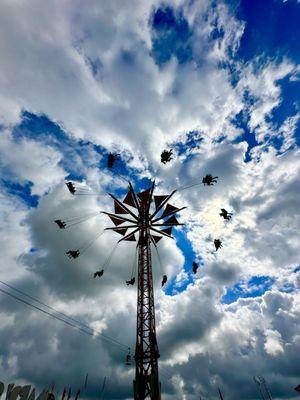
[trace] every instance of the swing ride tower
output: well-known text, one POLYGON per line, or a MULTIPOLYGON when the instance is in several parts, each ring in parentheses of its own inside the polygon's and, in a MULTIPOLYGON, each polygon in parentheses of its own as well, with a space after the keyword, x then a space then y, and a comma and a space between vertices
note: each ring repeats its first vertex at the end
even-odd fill
POLYGON ((175 191, 168 195, 153 195, 155 183, 153 182, 150 188, 137 194, 129 182, 129 190, 123 202, 119 201, 116 197, 110 194, 114 201, 115 213, 106 213, 115 226, 107 229, 112 230, 123 236, 119 241, 137 242, 138 259, 137 294, 137 314, 135 360, 135 379, 133 383, 135 400, 142 400, 146 399, 159 400, 161 396, 158 367, 159 352, 156 338, 155 315, 151 250, 152 245, 156 246, 158 241, 165 237, 172 238, 172 226, 180 225, 174 214, 186 207, 180 209, 168 203, 169 199, 174 195, 175 191))

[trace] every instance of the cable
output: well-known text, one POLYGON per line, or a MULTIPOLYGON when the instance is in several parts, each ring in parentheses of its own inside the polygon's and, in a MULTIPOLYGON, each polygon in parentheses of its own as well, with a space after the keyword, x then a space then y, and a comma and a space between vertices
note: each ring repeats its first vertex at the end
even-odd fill
POLYGON ((103 196, 105 195, 106 197, 106 193, 76 193, 75 191, 74 196, 103 196))
POLYGON ((163 266, 161 260, 160 254, 159 254, 157 246, 155 246, 156 251, 158 260, 159 261, 160 269, 163 276, 163 266))
POLYGON ((79 192, 82 193, 91 193, 91 190, 86 188, 83 188, 77 187, 76 186, 75 191, 76 189, 75 194, 79 192))
MULTIPOLYGON (((79 321, 63 313, 33 297, 18 289, 0 280, 0 283, 31 299, 52 310, 58 314, 62 315, 70 320, 71 320, 88 329, 84 329, 64 319, 28 302, 27 301, 4 290, 0 288, 0 291, 5 294, 41 312, 68 325, 69 326, 74 328, 99 340, 102 340, 98 336, 94 336, 94 333, 98 333, 103 339, 110 343, 118 346, 125 349, 121 350, 127 353, 128 346, 120 342, 119 341, 101 333, 99 331, 91 329, 91 328, 79 321)), ((162 374, 166 376, 166 374, 171 377, 166 379, 171 379, 172 375, 166 368, 160 366, 161 371, 162 369, 162 374)))
MULTIPOLYGON (((97 333, 102 336, 109 338, 109 336, 105 335, 98 331, 91 328, 87 325, 75 319, 60 311, 59 311, 36 298, 24 292, 5 282, 0 280, 0 283, 19 293, 44 306, 50 309, 56 313, 61 315, 66 318, 80 325, 94 333, 97 333)), ((112 338, 110 338, 114 341, 125 347, 126 345, 112 338)))
POLYGON ((155 173, 154 172, 155 179, 153 180, 157 180, 159 174, 162 167, 160 164, 159 165, 155 173))
POLYGON ((85 252, 89 247, 91 247, 94 242, 100 237, 104 234, 104 231, 100 232, 100 233, 96 235, 96 237, 92 240, 91 241, 88 245, 86 245, 81 252, 81 254, 85 252))
POLYGON ((197 179, 192 179, 185 183, 186 186, 193 184, 194 182, 198 182, 199 184, 199 178, 197 179))
POLYGON ((114 170, 114 174, 118 175, 119 177, 120 178, 128 184, 129 183, 128 179, 124 178, 121 174, 115 171, 114 170))
POLYGON ((69 223, 67 222, 71 223, 81 219, 91 217, 89 216, 97 215, 97 214, 101 215, 101 212, 99 211, 91 211, 87 213, 86 214, 78 215, 73 216, 69 218, 62 218, 64 222, 69 223))
POLYGON ((169 371, 166 367, 162 367, 160 364, 159 368, 161 368, 159 369, 163 371, 165 375, 169 375, 170 379, 169 377, 170 380, 173 376, 174 375, 170 372, 169 371))
POLYGON ((22 291, 0 280, 0 283, 21 294, 29 298, 46 307, 52 310, 58 314, 60 314, 65 317, 73 321, 82 325, 83 326, 89 328, 87 329, 91 329, 91 328, 77 320, 70 317, 62 312, 59 311, 37 299, 30 295, 29 295, 22 291))
POLYGON ((190 185, 184 187, 180 187, 177 189, 175 190, 178 192, 185 190, 189 188, 197 186, 202 185, 202 183, 198 183, 190 185))
POLYGON ((136 247, 136 248, 133 260, 132 269, 131 276, 131 280, 134 276, 135 278, 136 273, 136 269, 137 261, 136 263, 137 255, 138 247, 136 247))
POLYGON ((103 398, 106 382, 106 377, 105 375, 103 382, 100 394, 100 400, 103 400, 103 398))
POLYGON ((96 235, 93 239, 86 242, 82 245, 78 247, 77 245, 78 250, 80 250, 80 253, 83 254, 97 239, 104 234, 105 230, 101 231, 100 233, 96 234, 96 235))
POLYGON ((105 270, 107 266, 107 271, 113 256, 119 243, 120 242, 117 242, 112 249, 109 255, 105 261, 103 265, 103 269, 105 270))
POLYGON ((102 196, 106 194, 102 193, 96 193, 91 191, 90 188, 80 186, 72 184, 73 186, 71 191, 67 184, 66 182, 69 192, 73 195, 93 195, 102 196))
POLYGON ((75 216, 71 218, 65 219, 67 218, 55 218, 54 221, 56 223, 60 223, 64 225, 62 226, 59 225, 60 228, 66 229, 71 228, 71 227, 86 221, 97 216, 103 217, 102 216, 104 215, 99 211, 95 211, 81 216, 75 216))
MULTIPOLYGON (((82 332, 94 337, 94 334, 76 325, 72 324, 72 323, 61 318, 45 310, 30 303, 29 302, 2 289, 0 289, 1 292, 6 294, 11 297, 39 311, 40 311, 45 314, 66 324, 72 327, 77 329, 82 332)), ((114 342, 110 339, 101 335, 105 340, 114 342)), ((97 335, 96 338, 97 340, 97 335)))
POLYGON ((99 212, 95 213, 94 214, 87 217, 85 217, 81 219, 75 220, 69 224, 67 223, 66 229, 70 228, 79 224, 87 221, 99 215, 98 213, 99 212))
POLYGON ((87 221, 97 216, 98 215, 93 215, 89 217, 88 217, 73 223, 69 224, 67 224, 66 229, 68 229, 72 227, 87 221))
POLYGON ((0 282, 4 285, 17 292, 48 308, 56 313, 61 315, 66 318, 82 326, 84 328, 81 328, 62 318, 38 307, 30 303, 25 300, 10 293, 0 288, 0 291, 27 305, 36 309, 40 311, 73 327, 89 335, 94 337, 94 333, 96 333, 104 339, 113 343, 121 347, 128 348, 128 346, 109 336, 105 335, 97 330, 93 329, 79 321, 74 318, 70 317, 66 314, 48 305, 18 289, 0 280, 0 282))

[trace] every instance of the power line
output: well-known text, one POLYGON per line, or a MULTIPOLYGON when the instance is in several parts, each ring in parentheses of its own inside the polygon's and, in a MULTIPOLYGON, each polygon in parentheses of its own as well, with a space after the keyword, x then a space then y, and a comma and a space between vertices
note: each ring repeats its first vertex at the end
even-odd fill
MULTIPOLYGON (((54 311, 58 314, 60 314, 82 326, 83 328, 70 322, 65 320, 66 319, 60 317, 41 308, 15 295, 0 288, 0 291, 16 300, 21 302, 28 306, 29 306, 43 313, 48 316, 60 321, 68 325, 69 326, 78 330, 82 333, 84 333, 97 339, 101 341, 99 337, 94 335, 94 333, 98 333, 98 335, 111 344, 113 344, 126 349, 119 349, 124 352, 127 352, 128 346, 110 337, 99 332, 100 331, 93 330, 89 327, 81 322, 69 316, 42 302, 14 287, 0 280, 0 283, 12 289, 29 298, 54 311)), ((167 380, 170 380, 172 376, 165 367, 161 367, 162 371, 162 375, 164 375, 167 380), (169 377, 166 376, 169 375, 169 377)))
POLYGON ((91 328, 87 325, 76 319, 72 317, 71 317, 64 313, 55 309, 55 308, 50 306, 36 298, 24 292, 5 282, 0 280, 0 283, 19 293, 44 306, 58 314, 63 316, 63 317, 68 319, 78 324, 92 332, 93 334, 96 333, 104 337, 109 340, 113 340, 115 342, 120 345, 128 348, 128 346, 98 331, 91 328))
POLYGON ((15 295, 0 288, 0 291, 25 304, 35 309, 44 313, 45 314, 63 322, 70 326, 75 328, 91 336, 98 338, 98 337, 93 335, 96 333, 100 336, 105 340, 121 347, 125 348, 127 349, 122 351, 127 352, 128 346, 120 342, 119 341, 101 333, 99 331, 91 329, 90 327, 75 319, 65 314, 29 295, 25 293, 2 281, 0 282, 4 285, 27 297, 48 308, 70 320, 68 321, 63 318, 59 317, 59 316, 45 310, 19 297, 15 296, 15 295), (71 322, 72 321, 81 326, 76 325, 71 322))

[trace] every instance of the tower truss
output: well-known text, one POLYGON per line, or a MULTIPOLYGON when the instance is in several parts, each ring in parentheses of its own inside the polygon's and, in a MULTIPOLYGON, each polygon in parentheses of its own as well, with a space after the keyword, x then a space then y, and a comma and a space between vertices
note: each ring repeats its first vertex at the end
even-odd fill
POLYGON ((175 214, 186 207, 178 208, 170 204, 169 201, 176 191, 174 191, 169 195, 154 195, 154 181, 150 188, 139 193, 135 192, 131 183, 129 183, 129 190, 122 202, 117 199, 114 195, 110 194, 114 202, 114 213, 105 212, 110 218, 115 226, 106 229, 112 230, 123 236, 119 241, 137 242, 138 256, 137 322, 136 333, 135 361, 136 365, 134 385, 134 400, 142 400, 146 399, 159 400, 161 392, 159 378, 158 365, 159 351, 156 336, 153 282, 151 250, 151 244, 155 246, 164 237, 172 238, 172 227, 180 225, 175 214))

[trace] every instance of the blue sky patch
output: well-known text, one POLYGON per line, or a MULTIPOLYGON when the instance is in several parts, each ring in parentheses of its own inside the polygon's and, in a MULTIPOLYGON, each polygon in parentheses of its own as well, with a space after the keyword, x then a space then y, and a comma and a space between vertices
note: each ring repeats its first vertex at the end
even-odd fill
POLYGON ((192 48, 190 43, 190 39, 192 34, 187 21, 184 17, 181 11, 176 11, 169 6, 162 7, 155 10, 152 16, 151 24, 152 28, 152 55, 156 63, 161 66, 170 60, 172 56, 176 57, 179 64, 186 63, 192 59, 192 48))
POLYGON ((198 148, 200 144, 203 139, 201 136, 202 134, 198 131, 190 131, 192 132, 188 132, 185 136, 185 138, 183 141, 172 144, 171 148, 175 148, 178 156, 184 155, 188 158, 193 151, 193 150, 198 148))
POLYGON ((245 162, 249 162, 252 158, 251 155, 251 151, 254 147, 258 145, 258 143, 255 136, 255 133, 251 132, 249 128, 248 121, 249 123, 249 115, 243 111, 240 112, 240 113, 236 115, 234 119, 231 122, 237 127, 243 130, 243 134, 241 135, 232 142, 234 143, 238 143, 246 141, 248 145, 247 151, 245 153, 245 162))
MULTIPOLYGON (((108 170, 107 165, 107 159, 109 151, 98 145, 95 145, 89 141, 77 140, 68 135, 59 125, 52 121, 46 115, 37 115, 24 111, 21 122, 13 128, 12 134, 15 141, 22 139, 33 140, 42 144, 50 147, 62 154, 62 159, 59 164, 66 172, 65 180, 82 181, 86 179, 86 167, 92 167, 108 170)), ((32 196, 31 193, 32 182, 27 182, 24 186, 11 182, 8 178, 3 183, 9 192, 21 198, 28 205, 32 207, 36 207, 38 203, 38 196, 32 196)), ((135 171, 127 169, 125 162, 120 155, 113 168, 110 170, 112 175, 116 175, 125 181, 133 176, 135 171)), ((143 179, 139 184, 141 188, 146 184, 143 179)), ((110 190, 107 186, 104 190, 110 190)), ((122 195, 125 189, 121 189, 122 195)), ((7 175, 9 176, 9 170, 7 175)))
POLYGON ((300 272, 300 266, 297 266, 294 270, 293 272, 296 273, 300 272))
POLYGON ((243 285, 243 282, 235 284, 232 288, 228 288, 226 293, 222 299, 222 303, 226 304, 230 304, 234 302, 240 298, 249 298, 261 296, 268 290, 273 286, 274 280, 268 276, 254 276, 248 281, 246 285, 243 285))
POLYGON ((50 120, 46 115, 36 115, 27 111, 23 111, 21 121, 18 125, 14 126, 13 133, 12 131, 13 136, 16 140, 24 137, 42 141, 46 142, 51 144, 51 140, 55 139, 55 141, 60 140, 65 140, 66 134, 59 125, 50 120))
MULTIPOLYGON (((81 176, 80 170, 85 162, 89 167, 91 163, 90 151, 95 151, 95 145, 87 141, 81 140, 77 140, 69 135, 56 123, 51 120, 45 115, 36 115, 25 111, 23 114, 21 123, 15 126, 12 133, 15 140, 17 141, 21 138, 25 138, 37 141, 49 146, 63 154, 63 159, 61 162, 61 166, 68 172, 77 176, 81 176), (80 163, 80 158, 83 164, 80 163)), ((102 153, 105 148, 101 148, 102 153)))
POLYGON ((201 267, 201 259, 196 255, 188 238, 187 237, 187 232, 183 229, 174 229, 172 234, 175 238, 177 245, 182 252, 185 258, 183 270, 188 273, 188 279, 183 282, 180 286, 176 285, 176 277, 172 278, 166 288, 165 293, 172 296, 173 295, 181 292, 185 290, 188 285, 192 283, 195 276, 192 271, 192 265, 193 261, 199 262, 199 267, 201 267))
MULTIPOLYGON (((241 0, 239 5, 236 9, 236 15, 238 19, 245 21, 245 29, 238 52, 238 57, 248 61, 257 56, 263 54, 272 58, 280 56, 281 57, 286 56, 296 62, 300 62, 300 48, 299 44, 300 28, 300 4, 295 0, 291 0, 284 2, 281 0, 241 0)), ((227 2, 236 4, 236 0, 227 2)))
POLYGON ((37 207, 39 198, 39 196, 31 194, 31 188, 33 185, 33 183, 29 181, 24 185, 10 181, 10 180, 1 179, 1 185, 3 185, 6 189, 8 193, 19 198, 29 207, 37 207))
POLYGON ((290 81, 290 76, 280 81, 281 93, 281 101, 279 106, 273 110, 272 115, 270 119, 273 123, 275 123, 277 128, 284 123, 285 119, 294 115, 299 111, 300 107, 300 81, 290 81))

